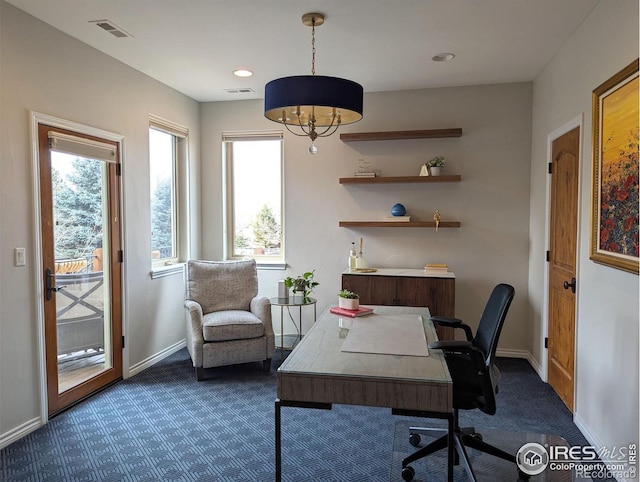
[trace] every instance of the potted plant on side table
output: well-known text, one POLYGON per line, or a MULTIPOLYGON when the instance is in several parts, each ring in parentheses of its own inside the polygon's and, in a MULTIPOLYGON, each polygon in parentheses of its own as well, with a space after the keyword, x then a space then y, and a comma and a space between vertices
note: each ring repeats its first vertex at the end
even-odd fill
POLYGON ((314 288, 320 284, 314 280, 314 274, 315 270, 312 270, 296 277, 289 277, 285 278, 285 285, 289 288, 293 288, 294 296, 302 296, 305 303, 309 300, 309 297, 314 288))
POLYGON ((359 309, 359 295, 352 291, 344 289, 346 290, 342 290, 338 293, 339 299, 339 307, 345 309, 354 311, 359 309))

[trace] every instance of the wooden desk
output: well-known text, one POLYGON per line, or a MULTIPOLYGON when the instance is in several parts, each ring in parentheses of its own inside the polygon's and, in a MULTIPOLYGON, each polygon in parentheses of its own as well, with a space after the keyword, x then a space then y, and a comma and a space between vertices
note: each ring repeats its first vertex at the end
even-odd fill
MULTIPOLYGON (((381 407, 402 411, 403 415, 443 418, 449 420, 448 479, 453 481, 453 428, 452 383, 443 354, 438 350, 429 350, 429 357, 357 353, 340 351, 347 335, 346 326, 351 319, 342 318, 331 313, 327 309, 279 368, 277 374, 277 398, 275 402, 275 449, 276 481, 281 481, 281 406, 310 408, 331 409, 333 403, 381 407)), ((437 340, 435 329, 430 321, 428 309, 413 307, 374 306, 374 313, 385 315, 406 315, 413 314, 421 316, 427 343, 437 340)))

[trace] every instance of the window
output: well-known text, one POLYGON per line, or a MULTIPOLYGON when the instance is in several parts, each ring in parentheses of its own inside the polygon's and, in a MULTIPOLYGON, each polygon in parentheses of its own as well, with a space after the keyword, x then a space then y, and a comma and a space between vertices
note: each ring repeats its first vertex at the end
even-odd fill
POLYGON ((188 204, 185 197, 181 197, 187 190, 179 188, 186 185, 187 134, 189 130, 155 117, 151 117, 149 132, 150 197, 151 227, 151 252, 152 268, 171 265, 187 258, 186 247, 187 243, 183 241, 186 234, 186 216, 181 215, 180 207, 188 204))
POLYGON ((282 132, 277 133, 223 134, 223 141, 225 157, 226 191, 226 258, 233 259, 250 257, 263 264, 279 264, 284 262, 283 162, 282 145, 282 132))

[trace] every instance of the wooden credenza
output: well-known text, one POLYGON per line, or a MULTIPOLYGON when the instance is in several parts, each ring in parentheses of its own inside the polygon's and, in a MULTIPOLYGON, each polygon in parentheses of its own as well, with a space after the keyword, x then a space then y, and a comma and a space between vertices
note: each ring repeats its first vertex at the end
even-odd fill
MULTIPOLYGON (((346 289, 356 292, 360 297, 360 303, 366 305, 405 306, 428 307, 431 315, 455 317, 455 275, 449 272, 438 275, 426 274, 422 269, 398 269, 384 268, 372 273, 357 273, 346 272, 342 274, 342 289, 346 289)), ((454 338, 452 328, 437 327, 438 336, 441 340, 454 338)))

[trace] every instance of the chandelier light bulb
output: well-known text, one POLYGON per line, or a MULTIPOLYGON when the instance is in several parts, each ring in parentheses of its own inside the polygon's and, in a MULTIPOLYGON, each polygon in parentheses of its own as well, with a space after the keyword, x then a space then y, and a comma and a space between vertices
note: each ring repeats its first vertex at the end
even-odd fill
POLYGON ((316 147, 315 144, 312 143, 308 149, 308 150, 311 155, 315 155, 318 151, 317 145, 316 147))

